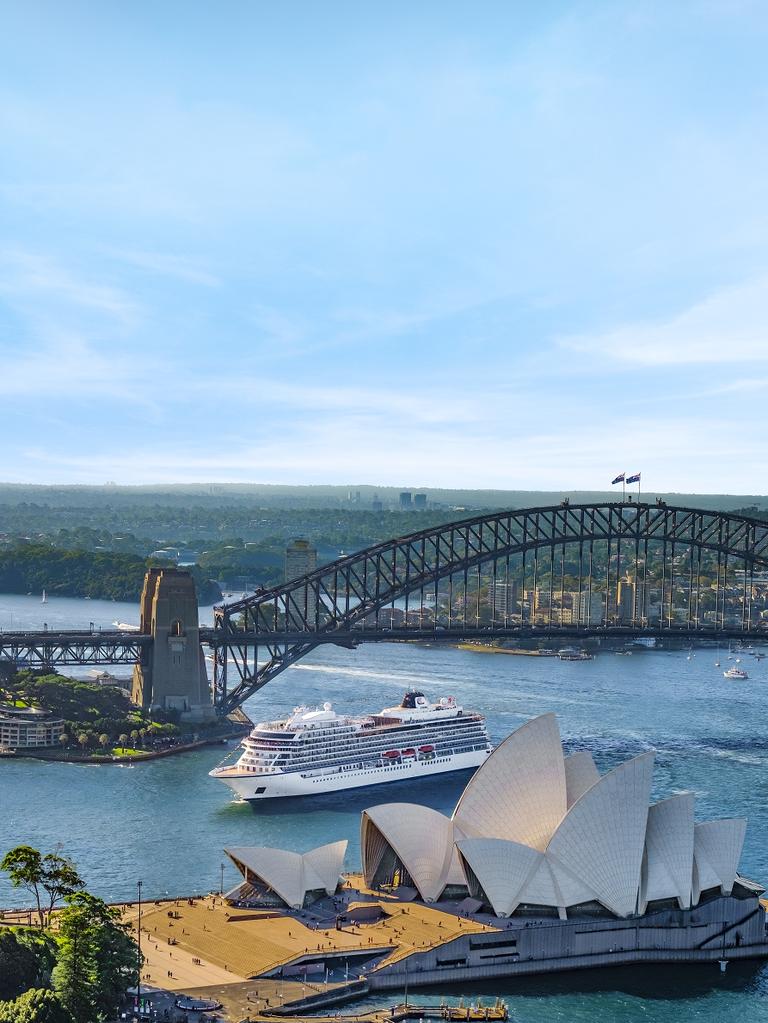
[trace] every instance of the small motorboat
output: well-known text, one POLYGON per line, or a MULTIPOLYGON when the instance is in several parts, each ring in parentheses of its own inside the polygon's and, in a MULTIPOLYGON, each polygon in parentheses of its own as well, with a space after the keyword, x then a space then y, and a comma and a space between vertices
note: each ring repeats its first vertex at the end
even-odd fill
POLYGON ((724 677, 729 679, 744 680, 749 678, 748 673, 742 669, 734 666, 723 672, 724 677))

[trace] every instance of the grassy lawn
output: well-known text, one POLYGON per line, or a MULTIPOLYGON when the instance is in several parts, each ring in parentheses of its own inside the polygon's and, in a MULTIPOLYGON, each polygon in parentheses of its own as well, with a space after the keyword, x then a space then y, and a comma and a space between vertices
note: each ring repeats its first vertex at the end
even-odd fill
POLYGON ((112 755, 119 756, 139 756, 147 752, 133 748, 127 747, 118 747, 113 748, 111 751, 112 755))

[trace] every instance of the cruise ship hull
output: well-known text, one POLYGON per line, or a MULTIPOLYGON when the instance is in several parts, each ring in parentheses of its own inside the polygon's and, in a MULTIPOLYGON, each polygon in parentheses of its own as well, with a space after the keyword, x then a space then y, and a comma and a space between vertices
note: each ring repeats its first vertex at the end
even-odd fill
POLYGON ((342 766, 314 772, 288 772, 257 777, 240 772, 236 767, 217 771, 215 776, 226 784, 243 800, 254 802, 270 799, 325 794, 399 781, 431 778, 437 775, 474 769, 484 763, 490 753, 490 749, 480 749, 432 759, 414 759, 392 765, 358 767, 354 766, 342 766))

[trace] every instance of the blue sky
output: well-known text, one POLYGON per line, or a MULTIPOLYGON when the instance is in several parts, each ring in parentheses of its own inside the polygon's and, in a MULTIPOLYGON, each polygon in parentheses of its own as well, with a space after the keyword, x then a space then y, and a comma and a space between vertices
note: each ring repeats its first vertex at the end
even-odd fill
POLYGON ((12 481, 141 483, 171 481, 315 482, 556 489, 602 487, 620 470, 642 471, 648 489, 755 493, 765 490, 768 366, 768 7, 758 0, 679 2, 272 2, 50 3, 6 2, 0 52, 0 322, 1 478, 12 481))

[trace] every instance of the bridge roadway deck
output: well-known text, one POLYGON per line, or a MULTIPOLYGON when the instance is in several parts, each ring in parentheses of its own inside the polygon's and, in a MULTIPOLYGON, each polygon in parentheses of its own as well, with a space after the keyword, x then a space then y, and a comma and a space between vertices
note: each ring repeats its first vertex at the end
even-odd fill
POLYGON ((0 664, 4 661, 22 666, 31 665, 83 665, 134 664, 140 661, 153 642, 153 636, 125 630, 93 631, 88 630, 62 631, 44 630, 32 632, 0 632, 0 664))
MULTIPOLYGON (((236 649, 278 647, 300 643, 312 646, 330 644, 354 649, 359 643, 380 642, 401 642, 456 643, 467 640, 490 642, 497 639, 523 640, 574 641, 601 638, 628 641, 644 637, 685 642, 700 639, 723 643, 742 640, 768 641, 768 626, 746 630, 738 628, 713 629, 680 627, 598 626, 588 627, 552 626, 505 628, 420 628, 414 627, 391 629, 350 628, 323 631, 241 632, 203 628, 199 630, 200 643, 216 649, 236 649)), ((153 636, 132 631, 55 631, 0 632, 0 661, 23 666, 44 666, 133 664, 142 662, 154 641, 153 636)))
POLYGON ((559 625, 521 626, 505 628, 495 626, 475 628, 467 627, 413 627, 372 629, 355 627, 331 630, 305 631, 228 631, 212 629, 200 629, 200 641, 214 647, 247 647, 303 643, 353 646, 363 642, 419 641, 426 642, 457 642, 468 639, 478 640, 515 639, 568 639, 613 638, 628 640, 645 637, 658 639, 669 638, 684 640, 688 638, 702 638, 714 641, 763 640, 768 642, 768 621, 750 629, 735 627, 719 628, 655 625, 642 626, 638 625, 580 626, 559 625))

